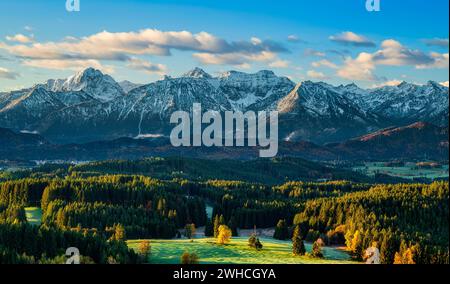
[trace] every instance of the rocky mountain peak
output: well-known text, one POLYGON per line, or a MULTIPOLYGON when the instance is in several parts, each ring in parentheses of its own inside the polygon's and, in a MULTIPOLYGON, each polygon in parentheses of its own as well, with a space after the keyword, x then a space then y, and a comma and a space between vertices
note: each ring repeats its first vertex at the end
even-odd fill
POLYGON ((185 73, 182 77, 193 78, 197 79, 202 78, 204 78, 209 79, 213 77, 202 69, 198 67, 195 68, 185 73))

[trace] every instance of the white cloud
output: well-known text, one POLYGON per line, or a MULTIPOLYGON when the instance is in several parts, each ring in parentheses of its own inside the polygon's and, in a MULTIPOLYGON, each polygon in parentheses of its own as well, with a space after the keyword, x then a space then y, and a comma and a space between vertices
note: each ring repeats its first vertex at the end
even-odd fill
POLYGON ((447 82, 442 82, 440 83, 442 86, 449 87, 449 81, 445 81, 447 82))
POLYGON ((403 81, 399 80, 393 79, 395 80, 391 80, 383 82, 379 84, 374 84, 373 83, 372 88, 378 88, 388 86, 397 86, 401 84, 402 82, 403 81))
POLYGON ((294 43, 305 42, 301 39, 300 38, 300 37, 296 35, 290 35, 287 37, 287 41, 294 43))
POLYGON ((101 64, 98 60, 69 60, 64 60, 38 59, 36 60, 27 60, 23 61, 23 64, 30 67, 47 69, 62 70, 67 70, 67 69, 71 70, 78 71, 91 67, 102 71, 105 73, 114 73, 114 68, 111 66, 105 66, 101 64))
POLYGON ((316 68, 323 66, 333 69, 337 69, 338 67, 337 65, 330 61, 326 59, 325 59, 311 63, 312 66, 316 68))
POLYGON ((327 55, 323 52, 318 51, 313 49, 307 48, 309 49, 305 49, 304 54, 306 56, 325 57, 327 55))
POLYGON ((269 67, 276 68, 288 68, 290 63, 289 61, 285 60, 278 60, 274 61, 270 63, 269 62, 269 67))
POLYGON ((222 65, 247 66, 249 62, 268 62, 273 60, 276 58, 276 54, 271 52, 263 52, 256 54, 234 53, 219 54, 203 53, 196 53, 192 55, 203 64, 216 65, 222 65))
POLYGON ((154 64, 148 61, 137 58, 133 58, 129 60, 131 61, 127 64, 128 68, 144 71, 148 73, 153 73, 163 75, 167 72, 167 68, 165 65, 161 64, 154 64))
POLYGON ((374 42, 367 38, 361 35, 359 35, 350 31, 346 31, 339 34, 335 35, 329 37, 330 40, 341 44, 365 47, 373 47, 377 45, 374 42))
POLYGON ((374 61, 381 65, 398 66, 429 66, 435 64, 435 61, 434 57, 438 55, 427 54, 419 50, 410 49, 404 46, 399 42, 391 39, 383 41, 381 47, 383 48, 373 54, 374 61))
POLYGON ((440 69, 448 69, 449 67, 449 53, 442 54, 434 52, 433 52, 430 54, 433 59, 433 62, 429 64, 421 64, 416 66, 417 69, 431 69, 435 68, 440 69))
POLYGON ((256 37, 252 37, 250 41, 251 41, 251 43, 255 45, 259 45, 263 43, 264 42, 260 39, 256 37))
POLYGON ((6 36, 6 38, 8 41, 22 43, 22 44, 29 43, 33 42, 33 36, 31 36, 29 37, 22 34, 15 34, 17 35, 10 36, 6 36))
POLYGON ((444 69, 448 68, 449 64, 449 57, 448 53, 442 54, 434 52, 428 54, 419 50, 410 49, 404 46, 399 42, 391 39, 383 41, 381 45, 381 49, 373 53, 360 53, 355 59, 348 57, 345 59, 344 64, 338 71, 338 75, 339 77, 351 80, 363 80, 370 81, 377 80, 377 77, 373 73, 377 65, 396 66, 412 66, 418 69, 429 69, 433 68, 444 69))
POLYGON ((375 64, 373 62, 373 56, 368 53, 360 53, 356 59, 352 59, 351 57, 346 58, 343 66, 338 70, 337 75, 342 78, 350 80, 367 81, 371 81, 375 80, 375 76, 372 73, 375 68, 375 64))
POLYGON ((311 70, 307 72, 307 75, 309 78, 322 80, 327 79, 328 79, 328 75, 327 77, 324 73, 315 71, 316 70, 311 70))
POLYGON ((448 48, 449 46, 449 40, 447 37, 446 39, 442 38, 435 38, 431 39, 426 39, 422 41, 424 41, 426 45, 431 46, 435 46, 439 47, 448 48))
POLYGON ((61 61, 61 65, 67 64, 67 60, 82 62, 89 60, 109 60, 126 62, 137 56, 144 55, 169 56, 173 50, 186 51, 195 51, 194 57, 207 64, 220 64, 247 65, 252 61, 262 61, 273 59, 275 54, 282 52, 288 52, 286 48, 280 44, 269 40, 264 40, 254 37, 247 41, 227 41, 206 32, 194 34, 188 31, 162 31, 154 29, 146 29, 135 32, 119 32, 113 33, 105 31, 82 38, 69 37, 59 42, 36 42, 30 45, 21 44, 11 45, 0 42, 0 48, 26 61, 28 65, 32 64, 38 66, 42 60, 51 60, 54 65, 59 65, 54 61, 61 61), (35 63, 32 61, 41 61, 35 63))
POLYGON ((19 78, 19 74, 15 72, 13 72, 5 68, 0 67, 0 78, 8 79, 13 80, 17 79, 18 76, 19 78))

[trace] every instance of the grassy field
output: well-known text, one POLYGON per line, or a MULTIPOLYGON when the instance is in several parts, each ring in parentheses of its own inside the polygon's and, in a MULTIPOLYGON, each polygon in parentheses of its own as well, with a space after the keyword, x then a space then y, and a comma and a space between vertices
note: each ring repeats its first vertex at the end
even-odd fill
POLYGON ((392 167, 386 166, 382 163, 371 162, 369 163, 365 163, 365 166, 361 167, 356 167, 352 169, 370 176, 373 176, 377 173, 387 174, 393 176, 399 177, 407 179, 420 178, 426 178, 433 179, 444 178, 449 176, 449 166, 445 164, 442 168, 438 168, 424 169, 416 168, 414 163, 407 163, 403 166, 399 167, 392 167))
POLYGON ((41 208, 35 207, 27 207, 26 209, 25 207, 26 216, 28 223, 30 223, 32 225, 40 225, 41 223, 42 212, 41 208))
MULTIPOLYGON (((226 245, 218 245, 213 242, 216 240, 209 238, 203 238, 192 241, 184 239, 176 240, 151 240, 151 250, 150 263, 157 264, 179 264, 182 253, 186 251, 191 253, 195 252, 200 257, 200 263, 207 264, 351 264, 349 256, 346 252, 333 248, 324 247, 323 252, 326 259, 316 259, 308 257, 296 257, 292 255, 292 245, 290 241, 282 241, 266 238, 261 238, 261 241, 264 246, 261 251, 257 251, 248 247, 247 238, 233 238, 230 244, 226 245)), ((130 240, 128 243, 129 247, 137 250, 140 240, 130 240)), ((311 251, 311 244, 306 244, 307 251, 311 251)))

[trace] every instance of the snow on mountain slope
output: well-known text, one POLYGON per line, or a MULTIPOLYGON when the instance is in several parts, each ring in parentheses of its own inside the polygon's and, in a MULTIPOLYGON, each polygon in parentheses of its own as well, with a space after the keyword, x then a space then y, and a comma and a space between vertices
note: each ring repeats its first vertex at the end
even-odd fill
POLYGON ((138 88, 139 87, 143 86, 143 84, 139 84, 133 83, 127 80, 120 82, 119 84, 122 89, 125 93, 128 93, 134 89, 138 88))
POLYGON ((375 114, 361 110, 357 105, 346 97, 334 87, 325 83, 314 83, 309 80, 298 85, 285 97, 278 104, 277 109, 280 114, 280 127, 283 139, 290 141, 297 140, 308 140, 317 141, 321 143, 339 140, 371 131, 380 127, 381 123, 375 114))
POLYGON ((54 92, 78 92, 82 91, 89 95, 93 98, 101 102, 105 102, 113 100, 124 95, 124 92, 120 85, 109 75, 105 75, 100 71, 92 68, 88 68, 75 74, 76 75, 70 77, 65 80, 57 79, 59 80, 49 80, 45 85, 47 90, 54 92))
POLYGON ((255 110, 268 110, 276 108, 276 103, 287 94, 295 87, 295 84, 286 77, 278 77, 271 71, 263 70, 253 74, 249 74, 241 72, 232 71, 221 74, 218 78, 219 82, 219 92, 226 96, 233 109, 244 110, 248 109, 255 110))
POLYGON ((28 129, 31 124, 44 118, 47 114, 58 110, 66 106, 50 92, 41 86, 37 86, 32 89, 23 93, 19 93, 15 96, 10 97, 8 101, 3 104, 0 110, 0 119, 2 127, 6 127, 21 130, 28 129))
POLYGON ((417 85, 404 82, 396 86, 387 86, 360 92, 345 91, 343 92, 347 97, 355 102, 361 109, 379 114, 381 116, 400 123, 412 123, 418 121, 426 121, 435 123, 441 125, 448 125, 448 109, 449 97, 448 88, 430 80, 426 85, 417 85))
POLYGON ((193 103, 201 103, 204 111, 209 110, 223 111, 228 110, 278 110, 280 114, 280 137, 289 140, 309 140, 321 143, 339 141, 367 133, 385 127, 395 125, 404 125, 420 121, 430 122, 441 125, 448 125, 448 88, 431 81, 423 86, 405 83, 398 86, 364 90, 354 84, 334 86, 321 82, 315 83, 308 81, 296 85, 287 78, 277 76, 271 71, 264 70, 253 74, 234 71, 226 72, 218 76, 213 76, 198 67, 177 78, 166 77, 161 80, 145 85, 139 85, 126 81, 119 84, 113 78, 94 69, 89 68, 66 79, 49 80, 45 83, 28 89, 0 94, 0 127, 7 127, 19 130, 37 131, 50 139, 76 142, 119 137, 166 133, 170 127, 169 118, 172 112, 178 110, 191 111, 193 103))

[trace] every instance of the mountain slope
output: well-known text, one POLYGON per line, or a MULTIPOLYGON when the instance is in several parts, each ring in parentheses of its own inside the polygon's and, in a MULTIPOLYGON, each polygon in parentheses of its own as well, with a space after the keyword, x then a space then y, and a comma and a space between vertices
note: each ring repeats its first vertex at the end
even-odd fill
POLYGON ((337 87, 321 82, 315 83, 307 81, 296 86, 288 78, 276 76, 272 71, 263 70, 253 74, 231 71, 215 76, 210 75, 200 68, 196 68, 177 78, 166 77, 161 80, 145 85, 139 85, 128 82, 116 83, 112 77, 92 68, 88 68, 66 79, 49 80, 32 88, 0 94, 0 127, 10 128, 18 131, 25 130, 39 133, 51 141, 63 143, 72 142, 80 143, 98 140, 108 140, 124 137, 151 136, 160 134, 168 135, 173 126, 169 122, 170 115, 175 111, 180 110, 191 112, 193 103, 201 103, 204 111, 210 110, 225 111, 229 110, 254 111, 278 110, 280 114, 279 119, 280 139, 288 141, 301 141, 305 140, 321 144, 342 141, 393 125, 405 125, 420 121, 448 127, 448 88, 433 82, 421 86, 405 83, 398 86, 364 90, 353 84, 337 87))
POLYGON ((448 109, 449 99, 448 88, 430 80, 425 86, 417 85, 404 82, 396 86, 388 86, 365 91, 354 89, 356 88, 343 90, 344 95, 356 102, 359 107, 363 110, 372 112, 397 124, 404 124, 413 123, 419 121, 424 121, 443 126, 448 125, 448 109))
POLYGON ((349 137, 355 136, 369 132, 379 128, 382 124, 376 114, 363 111, 355 104, 350 100, 339 92, 332 86, 324 83, 315 83, 307 81, 296 86, 292 92, 278 103, 278 110, 280 114, 280 127, 282 137, 289 141, 309 140, 321 143, 335 141, 339 141, 349 137))
POLYGON ((427 123, 419 122, 403 127, 393 127, 385 129, 347 141, 342 143, 325 145, 329 148, 332 149, 338 153, 343 157, 359 159, 373 159, 377 160, 388 159, 432 159, 443 160, 448 159, 449 150, 448 131, 448 127, 440 127, 427 123))

